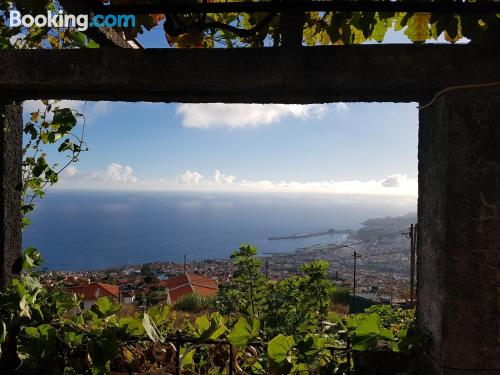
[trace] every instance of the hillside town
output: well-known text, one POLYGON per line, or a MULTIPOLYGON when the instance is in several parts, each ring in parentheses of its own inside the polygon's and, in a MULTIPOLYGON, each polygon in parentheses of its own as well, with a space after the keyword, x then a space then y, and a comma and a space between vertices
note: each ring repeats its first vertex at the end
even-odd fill
MULTIPOLYGON (((353 289, 354 263, 354 251, 356 251, 356 293, 375 302, 394 303, 403 302, 408 299, 410 274, 410 258, 408 232, 409 225, 416 220, 413 213, 397 218, 370 219, 363 223, 363 227, 356 231, 351 231, 340 244, 320 244, 298 249, 292 253, 277 253, 262 258, 262 271, 268 278, 276 280, 300 274, 300 266, 315 259, 327 260, 330 264, 329 277, 336 286, 353 289)), ((99 270, 65 271, 41 271, 41 281, 48 287, 61 287, 82 297, 81 309, 87 309, 101 296, 106 296, 126 304, 130 304, 139 309, 145 309, 148 304, 161 302, 170 304, 189 294, 195 294, 204 298, 216 295, 220 284, 230 283, 234 270, 231 259, 192 261, 183 263, 167 262, 158 262, 99 270)))

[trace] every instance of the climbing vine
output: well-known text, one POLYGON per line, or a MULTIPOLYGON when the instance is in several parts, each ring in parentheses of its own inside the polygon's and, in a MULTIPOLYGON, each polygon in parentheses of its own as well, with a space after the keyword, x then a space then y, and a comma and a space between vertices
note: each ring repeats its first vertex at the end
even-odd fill
POLYGON ((85 121, 84 115, 73 109, 61 107, 59 101, 42 101, 43 108, 31 113, 29 119, 24 126, 25 140, 23 148, 22 183, 21 189, 23 200, 21 207, 23 218, 23 228, 30 224, 27 214, 33 210, 36 198, 43 198, 46 187, 54 185, 59 179, 60 174, 73 163, 77 162, 81 152, 86 151, 87 147, 84 141, 85 121), (46 148, 54 148, 66 158, 64 164, 50 163, 47 159, 46 148), (80 119, 81 127, 77 126, 80 119))

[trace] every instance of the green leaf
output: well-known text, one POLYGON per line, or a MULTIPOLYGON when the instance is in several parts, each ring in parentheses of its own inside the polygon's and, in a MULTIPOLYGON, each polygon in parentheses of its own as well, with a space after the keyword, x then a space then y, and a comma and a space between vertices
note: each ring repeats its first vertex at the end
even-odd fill
MULTIPOLYGON (((36 177, 40 177, 44 171, 45 171, 48 166, 48 165, 44 157, 39 157, 35 166, 33 167, 32 172, 33 176, 36 177)), ((48 133, 42 133, 41 136, 45 135, 48 133)), ((45 143, 49 142, 48 141, 44 142, 45 143)), ((43 136, 42 139, 43 141, 43 136)))
POLYGON ((93 362, 94 367, 92 371, 97 374, 110 374, 110 362, 116 355, 119 349, 119 345, 115 330, 106 327, 101 334, 89 343, 89 354, 93 362))
POLYGON ((370 314, 363 319, 359 324, 354 333, 353 337, 351 337, 352 343, 352 349, 359 351, 365 351, 376 346, 379 337, 380 331, 380 317, 376 314, 370 314))
POLYGON ((33 268, 41 266, 41 265, 43 261, 42 257, 40 253, 37 249, 32 247, 27 247, 23 253, 22 262, 22 264, 23 270, 27 271, 31 271, 33 268))
POLYGON ((112 304, 110 300, 106 297, 101 297, 97 299, 96 303, 98 312, 103 316, 107 317, 114 314, 120 310, 121 306, 120 304, 112 304))
POLYGON ((164 340, 154 322, 147 313, 144 313, 143 322, 143 327, 147 334, 153 342, 164 342, 164 340))
POLYGON ((65 293, 61 293, 53 295, 53 300, 55 301, 57 313, 61 315, 65 312, 79 306, 80 301, 77 295, 74 293, 69 296, 65 293))
POLYGON ((79 46, 81 47, 85 47, 87 42, 87 40, 86 35, 81 32, 76 31, 72 33, 72 38, 75 43, 79 46))
POLYGON ((34 338, 39 338, 39 336, 40 336, 37 328, 35 327, 26 327, 25 329, 25 333, 29 336, 33 337, 34 338))
POLYGON ((289 336, 284 336, 283 334, 279 334, 271 340, 268 344, 268 355, 270 359, 278 364, 282 364, 285 361, 291 362, 291 351, 295 344, 293 337, 289 336))
POLYGON ((31 290, 33 291, 37 291, 43 288, 38 278, 28 275, 26 275, 23 280, 25 285, 31 290))
POLYGON ((67 108, 63 108, 59 109, 55 109, 53 118, 52 123, 53 126, 57 125, 59 126, 58 131, 61 133, 66 133, 70 132, 75 125, 76 125, 77 121, 71 109, 67 108))
POLYGON ((125 317, 121 319, 120 320, 119 324, 121 327, 125 327, 128 333, 134 336, 142 336, 145 332, 144 328, 143 323, 141 320, 134 317, 125 317))
POLYGON ((391 330, 381 327, 380 330, 380 339, 388 341, 393 341, 394 339, 394 335, 391 330))
POLYGON ((67 139, 59 146, 58 151, 59 152, 63 152, 68 150, 72 151, 75 149, 75 145, 74 144, 71 140, 67 139))
POLYGON ((147 310, 147 313, 157 326, 161 326, 163 324, 167 321, 169 316, 170 310, 168 306, 160 305, 155 305, 157 306, 153 306, 147 310))
POLYGON ((223 323, 223 317, 217 312, 211 313, 210 319, 205 315, 198 317, 195 321, 197 327, 197 331, 200 341, 209 340, 214 340, 220 338, 227 330, 223 323))
POLYGON ((93 40, 89 38, 87 46, 87 48, 98 48, 100 47, 98 43, 97 43, 93 40))
POLYGON ((293 366, 290 372, 290 374, 295 374, 306 375, 310 373, 309 369, 307 365, 303 363, 298 363, 293 366))
POLYGON ((257 319, 248 317, 240 317, 235 325, 231 331, 227 336, 232 345, 239 347, 245 346, 258 336, 260 323, 257 319))
POLYGON ((7 327, 6 323, 2 320, 0 326, 1 331, 0 336, 0 358, 2 354, 2 344, 6 341, 7 331, 7 327))
POLYGON ((25 318, 31 319, 31 313, 29 305, 25 295, 24 295, 19 303, 19 310, 20 308, 19 315, 21 317, 27 317, 25 318))
POLYGON ((111 307, 111 304, 110 300, 106 297, 102 297, 97 299, 96 304, 99 310, 104 316, 111 307))
POLYGON ((186 351, 183 347, 184 350, 182 354, 182 368, 185 369, 190 370, 194 370, 194 362, 193 358, 195 353, 195 350, 190 350, 186 355, 186 351))
POLYGON ((208 317, 205 315, 203 315, 197 318, 196 317, 195 324, 196 324, 198 333, 200 336, 206 331, 210 328, 210 323, 208 317))

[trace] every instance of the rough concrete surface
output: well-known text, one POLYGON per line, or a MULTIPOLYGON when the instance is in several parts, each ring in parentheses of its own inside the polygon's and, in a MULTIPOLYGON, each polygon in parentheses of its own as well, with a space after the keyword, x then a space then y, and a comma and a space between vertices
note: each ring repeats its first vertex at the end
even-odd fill
POLYGON ((500 88, 490 89, 485 88, 451 92, 439 98, 433 106, 420 111, 419 150, 419 190, 418 213, 419 231, 418 256, 418 326, 432 335, 433 341, 428 354, 433 366, 445 374, 463 374, 500 373, 500 145, 500 88))
POLYGON ((22 148, 22 107, 11 103, 0 103, 0 177, 1 181, 0 188, 0 242, 1 246, 0 257, 0 286, 10 280, 14 272, 13 267, 21 252, 21 214, 20 210, 21 194, 16 188, 21 181, 22 148))
POLYGON ((500 81, 500 50, 468 45, 355 45, 351 46, 326 47, 239 49, 154 49, 136 50, 113 48, 82 50, 30 50, 0 51, 0 94, 23 99, 57 98, 68 99, 183 102, 248 102, 309 103, 375 101, 407 102, 424 100, 440 89, 457 84, 500 81))

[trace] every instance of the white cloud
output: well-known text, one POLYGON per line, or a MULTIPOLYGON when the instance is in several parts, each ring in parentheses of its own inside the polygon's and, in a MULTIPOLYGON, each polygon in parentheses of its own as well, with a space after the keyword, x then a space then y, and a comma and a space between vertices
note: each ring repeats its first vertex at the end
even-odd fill
POLYGON ((330 180, 302 182, 296 181, 283 181, 274 182, 266 180, 254 181, 242 180, 237 186, 242 190, 251 191, 274 192, 316 193, 349 194, 378 195, 393 195, 416 196, 418 191, 418 184, 417 179, 411 179, 404 175, 394 175, 385 179, 364 181, 358 180, 344 180, 340 181, 330 180), (395 176, 399 176, 396 182, 395 176), (387 187, 391 184, 390 188, 387 187))
POLYGON ((78 173, 78 169, 74 166, 70 165, 63 170, 61 176, 63 179, 66 178, 70 178, 74 177, 78 173))
POLYGON ((160 184, 150 184, 145 182, 143 186, 148 186, 152 189, 171 190, 214 191, 253 192, 286 193, 303 193, 336 194, 376 195, 395 196, 402 196, 417 197, 418 187, 417 179, 413 179, 401 174, 395 174, 388 177, 376 180, 343 180, 337 181, 333 180, 311 181, 298 181, 280 180, 276 181, 266 180, 253 180, 239 179, 233 175, 223 173, 219 170, 214 170, 212 179, 204 179, 202 178, 195 183, 181 185, 176 181, 165 181, 160 184))
POLYGON ((233 175, 224 173, 215 169, 211 178, 204 178, 202 174, 193 170, 188 170, 173 179, 145 180, 139 180, 130 166, 114 163, 110 163, 105 170, 86 172, 80 172, 73 166, 68 167, 61 175, 61 187, 70 188, 109 189, 153 190, 158 191, 194 191, 249 192, 276 193, 306 193, 393 196, 399 196, 416 197, 418 193, 418 180, 410 178, 403 174, 394 174, 382 179, 363 180, 322 180, 318 181, 268 180, 253 180, 239 179, 233 175))
POLYGON ((389 188, 400 187, 402 183, 404 183, 408 176, 399 174, 394 174, 385 179, 382 183, 383 186, 389 188))
POLYGON ((339 103, 335 103, 335 109, 338 111, 349 111, 349 107, 346 103, 342 102, 337 102, 339 103))
POLYGON ((116 182, 133 183, 137 182, 137 178, 133 175, 133 169, 129 166, 124 166, 116 163, 112 163, 108 165, 108 166, 103 176, 105 181, 116 182))
POLYGON ((99 102, 94 102, 90 103, 88 102, 86 106, 82 108, 82 112, 85 117, 87 122, 91 123, 104 116, 108 114, 111 110, 113 106, 112 102, 101 101, 99 102))
MULTIPOLYGON (((176 111, 182 118, 182 123, 185 127, 205 129, 214 128, 253 128, 276 123, 286 117, 292 117, 301 119, 316 118, 322 118, 329 111, 329 106, 325 104, 297 105, 273 104, 236 104, 211 103, 207 104, 182 104, 178 105, 176 111)), ((343 103, 338 103, 335 108, 338 110, 344 110, 349 107, 343 103)))
POLYGON ((203 175, 195 171, 186 170, 183 174, 177 176, 175 180, 177 183, 184 184, 196 184, 200 182, 200 181, 203 177, 203 175))
POLYGON ((235 182, 236 178, 235 176, 231 175, 222 174, 219 170, 215 170, 213 173, 214 181, 219 184, 232 184, 235 182))
MULTIPOLYGON (((70 108, 84 115, 86 123, 87 125, 106 115, 111 111, 113 104, 112 102, 101 101, 97 102, 90 102, 71 100, 62 100, 57 103, 60 108, 70 108)), ((23 103, 23 110, 26 116, 27 115, 38 110, 43 110, 45 107, 41 100, 28 100, 23 103)))
POLYGON ((138 182, 138 178, 134 175, 134 171, 130 166, 126 165, 125 166, 117 163, 110 163, 105 170, 86 172, 81 172, 74 166, 68 166, 61 174, 61 183, 66 186, 75 184, 79 186, 87 185, 94 186, 104 186, 107 184, 133 184, 138 182))

